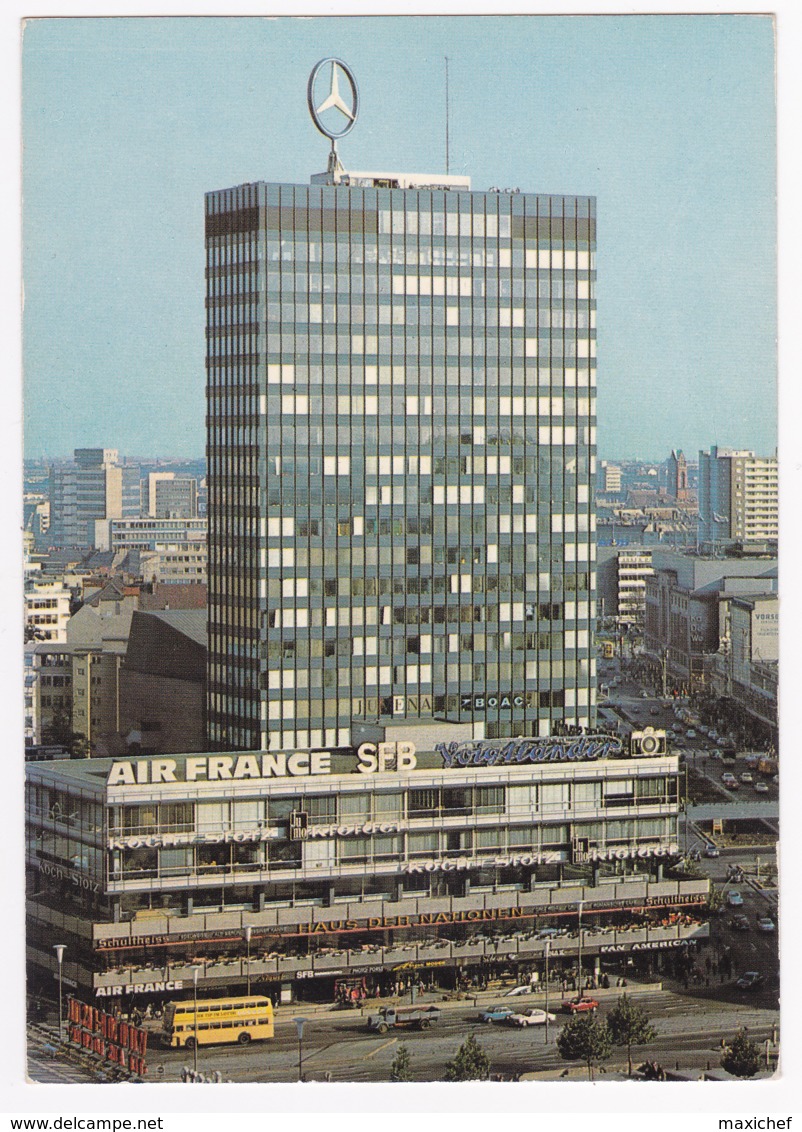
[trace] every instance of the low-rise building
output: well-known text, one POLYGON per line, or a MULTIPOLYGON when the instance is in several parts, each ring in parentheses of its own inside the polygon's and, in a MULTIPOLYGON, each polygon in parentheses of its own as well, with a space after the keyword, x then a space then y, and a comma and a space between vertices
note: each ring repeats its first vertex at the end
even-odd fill
POLYGON ((67 627, 71 612, 70 608, 72 596, 71 590, 60 579, 46 576, 40 572, 26 575, 24 588, 25 628, 26 639, 30 641, 62 643, 66 641, 67 627))
POLYGON ((708 669, 705 658, 718 651, 723 642, 722 611, 731 599, 758 593, 774 593, 777 587, 777 559, 769 557, 713 557, 655 550, 652 555, 653 575, 647 578, 644 640, 646 652, 664 665, 667 678, 690 691, 705 685, 708 669))
POLYGON ((107 547, 116 555, 127 554, 130 561, 136 556, 136 570, 146 583, 207 583, 207 520, 203 518, 164 518, 146 517, 133 519, 113 520, 97 525, 96 540, 99 546, 107 547))
POLYGON ((712 695, 735 702, 752 719, 766 726, 772 745, 778 750, 778 672, 779 650, 779 601, 777 593, 761 593, 749 595, 731 596, 721 609, 721 648, 712 659, 709 673, 712 695))
POLYGON ((678 763, 660 741, 628 748, 613 734, 463 741, 455 724, 450 738, 416 749, 413 730, 382 728, 355 749, 189 755, 27 764, 28 943, 32 978, 51 986, 56 973, 52 940, 66 943, 63 974, 84 1000, 118 999, 124 1008, 191 995, 194 967, 201 996, 242 992, 247 985, 280 1000, 332 1000, 341 978, 363 979, 368 993, 390 993, 419 980, 449 989, 503 974, 526 981, 541 974, 548 945, 553 972, 574 975, 581 946, 584 975, 598 979, 604 966, 660 960, 695 948, 707 938, 707 878, 690 879, 671 869, 678 859, 678 763))
POLYGON ((207 615, 205 610, 138 611, 133 615, 125 660, 120 673, 120 706, 122 735, 131 746, 136 745, 142 754, 202 751, 206 744, 206 698, 207 615))

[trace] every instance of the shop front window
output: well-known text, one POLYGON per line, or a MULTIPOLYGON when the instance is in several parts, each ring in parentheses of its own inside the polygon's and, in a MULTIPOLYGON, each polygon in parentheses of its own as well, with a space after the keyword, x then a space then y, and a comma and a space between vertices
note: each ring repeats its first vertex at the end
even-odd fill
POLYGON ((197 852, 198 871, 201 875, 225 871, 228 852, 226 845, 202 845, 198 847, 197 852))
POLYGON ((158 854, 156 849, 135 849, 126 852, 123 857, 123 872, 125 877, 153 877, 157 876, 158 860, 158 854))
POLYGON ((277 840, 268 843, 268 857, 271 870, 290 869, 300 868, 302 860, 302 842, 277 840))

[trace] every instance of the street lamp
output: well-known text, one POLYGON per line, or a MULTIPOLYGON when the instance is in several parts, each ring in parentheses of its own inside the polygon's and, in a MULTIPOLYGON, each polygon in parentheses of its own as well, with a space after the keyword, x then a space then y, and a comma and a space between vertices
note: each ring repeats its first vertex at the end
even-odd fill
POLYGON ((551 940, 547 938, 545 941, 545 1023, 544 1031, 545 1035, 545 1043, 548 1044, 549 1034, 549 963, 551 940))
POLYGON ((298 1040, 298 1082, 302 1081, 303 1039, 303 1034, 304 1026, 308 1019, 302 1016, 293 1019, 296 1025, 298 1040))
POLYGON ((247 988, 246 992, 249 997, 251 993, 250 964, 251 958, 251 950, 252 926, 245 926, 244 933, 247 948, 246 969, 246 982, 247 988))
POLYGON ((198 1070, 198 999, 197 995, 198 989, 198 979, 201 968, 197 966, 192 967, 193 977, 194 1005, 194 1022, 193 1031, 194 1035, 193 1044, 193 1069, 196 1074, 198 1070))
POLYGON ((580 1000, 583 996, 582 971, 582 938, 583 934, 582 923, 583 901, 578 901, 578 960, 579 976, 578 997, 580 1000))
POLYGON ((59 1040, 63 1041, 63 959, 66 948, 65 945, 57 944, 53 946, 56 953, 58 969, 59 1014, 58 1012, 59 1040))

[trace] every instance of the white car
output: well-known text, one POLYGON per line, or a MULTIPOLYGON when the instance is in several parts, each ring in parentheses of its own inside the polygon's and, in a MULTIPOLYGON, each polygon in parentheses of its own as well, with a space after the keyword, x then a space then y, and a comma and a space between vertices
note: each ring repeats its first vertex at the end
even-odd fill
POLYGON ((551 1013, 547 1013, 543 1010, 534 1008, 527 1011, 510 1015, 506 1020, 507 1024, 523 1028, 528 1026, 545 1025, 546 1021, 552 1022, 556 1021, 556 1016, 551 1013))
POLYGON ((515 987, 504 993, 506 997, 528 995, 534 993, 537 988, 531 984, 524 984, 515 987))
POLYGON ((753 775, 750 772, 746 771, 740 774, 740 783, 747 785, 752 785, 754 781, 753 775))

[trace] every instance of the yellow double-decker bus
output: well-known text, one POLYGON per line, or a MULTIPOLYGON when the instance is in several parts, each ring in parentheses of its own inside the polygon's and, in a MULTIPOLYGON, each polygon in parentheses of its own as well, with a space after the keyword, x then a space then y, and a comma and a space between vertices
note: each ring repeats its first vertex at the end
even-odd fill
POLYGON ((196 1017, 194 1001, 169 1002, 164 1009, 162 1041, 165 1046, 176 1048, 181 1047, 191 1050, 197 1045, 237 1042, 245 1046, 253 1040, 271 1039, 274 1035, 273 1007, 269 998, 261 996, 240 997, 198 1001, 196 1017))

